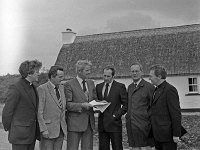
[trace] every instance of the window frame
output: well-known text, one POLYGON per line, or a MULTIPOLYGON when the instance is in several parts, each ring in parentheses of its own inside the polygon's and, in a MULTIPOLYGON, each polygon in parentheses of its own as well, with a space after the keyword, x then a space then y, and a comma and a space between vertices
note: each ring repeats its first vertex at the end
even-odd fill
POLYGON ((190 77, 187 78, 188 86, 188 94, 199 94, 199 90, 198 77, 194 76, 190 77), (197 86, 197 90, 195 91, 190 91, 190 86, 197 86), (190 85, 189 80, 192 79, 192 82, 194 82, 194 79, 196 79, 196 83, 192 83, 190 85))

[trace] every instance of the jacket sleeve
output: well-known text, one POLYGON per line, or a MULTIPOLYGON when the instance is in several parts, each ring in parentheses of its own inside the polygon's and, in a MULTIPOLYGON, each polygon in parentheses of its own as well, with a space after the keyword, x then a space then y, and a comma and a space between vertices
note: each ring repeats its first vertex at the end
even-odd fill
POLYGON ((123 84, 120 89, 120 99, 122 107, 120 107, 117 113, 118 114, 115 114, 117 119, 118 118, 119 118, 127 112, 128 106, 128 97, 125 85, 123 84))
POLYGON ((171 89, 170 87, 167 93, 167 103, 170 116, 172 124, 172 128, 173 136, 180 137, 181 131, 180 133, 181 129, 181 111, 180 106, 178 93, 175 87, 171 87, 171 89))
POLYGON ((45 123, 43 115, 44 113, 45 101, 46 103, 45 95, 45 91, 41 88, 43 87, 38 87, 37 89, 39 98, 38 113, 38 121, 40 129, 40 133, 41 132, 47 131, 47 127, 45 123))
POLYGON ((5 131, 8 131, 10 128, 13 117, 13 115, 17 106, 18 102, 19 104, 20 95, 19 91, 18 91, 16 86, 15 85, 11 85, 8 90, 8 94, 6 100, 5 105, 2 112, 2 121, 5 131))
POLYGON ((77 103, 73 102, 73 92, 76 92, 74 91, 73 91, 69 83, 67 81, 64 85, 64 90, 66 99, 66 103, 67 111, 80 112, 82 112, 82 103, 77 103))
POLYGON ((94 100, 98 101, 96 88, 94 82, 92 82, 93 86, 92 95, 92 100, 94 100))

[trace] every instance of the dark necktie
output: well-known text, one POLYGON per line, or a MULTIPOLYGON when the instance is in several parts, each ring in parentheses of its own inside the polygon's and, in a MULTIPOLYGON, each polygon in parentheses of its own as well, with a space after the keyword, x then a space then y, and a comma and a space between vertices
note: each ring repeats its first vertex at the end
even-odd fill
POLYGON ((87 91, 86 86, 86 81, 84 80, 82 81, 83 87, 83 92, 85 93, 87 91))
POLYGON ((57 87, 55 87, 55 88, 57 99, 60 99, 60 94, 57 87))
POLYGON ((58 89, 59 88, 55 87, 56 94, 59 104, 59 105, 62 109, 62 102, 60 98, 60 94, 58 89))
POLYGON ((156 92, 158 88, 159 87, 156 87, 153 94, 153 101, 155 98, 156 92))
POLYGON ((107 82, 106 87, 104 93, 104 99, 105 101, 108 95, 108 90, 109 84, 107 82))
POLYGON ((136 86, 138 85, 134 83, 134 88, 138 87, 136 86))

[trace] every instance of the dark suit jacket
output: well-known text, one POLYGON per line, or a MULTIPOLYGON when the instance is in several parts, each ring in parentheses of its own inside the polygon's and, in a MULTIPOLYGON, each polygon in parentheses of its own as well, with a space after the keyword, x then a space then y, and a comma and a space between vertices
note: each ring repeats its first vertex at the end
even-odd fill
POLYGON ((8 93, 5 105, 3 109, 2 116, 2 122, 5 130, 9 132, 8 139, 10 143, 15 144, 29 144, 33 142, 36 138, 37 136, 39 139, 39 135, 40 133, 39 128, 37 120, 38 98, 37 92, 35 88, 35 94, 32 87, 28 81, 24 79, 20 79, 16 84, 10 86, 8 92, 8 93))
POLYGON ((151 120, 153 135, 156 141, 165 142, 173 141, 173 136, 180 137, 181 131, 181 112, 178 93, 175 87, 164 81, 163 83, 158 86, 158 88, 155 93, 150 109, 151 116, 151 120))
POLYGON ((65 83, 65 94, 67 102, 66 103, 67 108, 67 112, 66 116, 67 124, 68 131, 81 132, 85 131, 87 129, 89 120, 90 118, 90 123, 93 130, 95 125, 94 112, 92 108, 89 110, 82 109, 82 103, 91 101, 97 99, 96 94, 95 86, 93 81, 91 80, 86 80, 87 85, 89 93, 88 94, 88 98, 90 99, 87 99, 85 94, 82 89, 81 86, 76 78, 73 79, 65 83))
MULTIPOLYGON (((122 132, 122 123, 121 116, 125 114, 127 110, 127 92, 124 84, 114 81, 113 82, 109 92, 106 100, 109 102, 111 102, 110 106, 102 113, 99 114, 98 123, 98 129, 99 131, 103 131, 103 129, 108 132, 122 132), (115 119, 113 116, 114 114, 116 117, 115 119), (122 104, 122 108, 121 106, 122 104)), ((102 90, 104 85, 104 81, 103 83, 97 84, 96 88, 98 100, 103 100, 102 90)))

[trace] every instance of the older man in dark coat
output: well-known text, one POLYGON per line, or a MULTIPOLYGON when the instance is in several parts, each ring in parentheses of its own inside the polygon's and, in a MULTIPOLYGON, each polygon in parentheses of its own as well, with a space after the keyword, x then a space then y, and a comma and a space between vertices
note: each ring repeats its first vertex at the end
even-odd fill
POLYGON ((179 138, 181 135, 181 112, 179 98, 178 93, 176 88, 170 84, 165 80, 167 75, 166 71, 164 67, 159 65, 156 65, 152 67, 151 66, 149 78, 154 85, 156 86, 156 89, 153 96, 153 100, 150 107, 151 119, 152 130, 155 141, 156 150, 177 150, 177 144, 180 140, 179 138))

